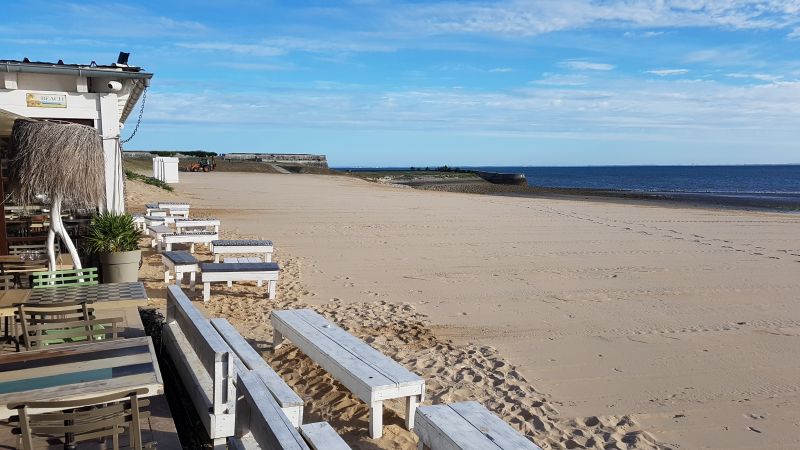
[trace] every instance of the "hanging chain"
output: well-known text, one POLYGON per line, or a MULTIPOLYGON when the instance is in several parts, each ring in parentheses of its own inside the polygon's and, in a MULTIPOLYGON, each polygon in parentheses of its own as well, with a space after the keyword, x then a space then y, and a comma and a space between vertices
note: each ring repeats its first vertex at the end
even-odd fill
POLYGON ((133 131, 131 135, 126 139, 120 141, 120 145, 128 142, 133 139, 137 132, 141 123, 142 118, 146 100, 147 92, 147 86, 145 86, 143 90, 142 96, 142 100, 138 117, 137 122, 133 131))

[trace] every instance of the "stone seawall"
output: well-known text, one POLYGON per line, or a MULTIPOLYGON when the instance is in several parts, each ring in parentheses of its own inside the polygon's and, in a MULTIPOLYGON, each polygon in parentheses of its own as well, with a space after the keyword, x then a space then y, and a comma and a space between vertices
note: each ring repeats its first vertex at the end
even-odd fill
POLYGON ((325 155, 303 154, 289 154, 267 153, 230 153, 219 156, 224 159, 234 161, 238 160, 243 161, 255 161, 268 163, 310 166, 324 168, 328 168, 327 160, 325 155))
MULTIPOLYGON (((220 154, 217 159, 232 161, 242 161, 261 162, 271 164, 297 166, 304 166, 328 169, 327 159, 325 155, 303 154, 263 153, 229 153, 227 154, 220 154)), ((149 159, 158 156, 146 151, 124 151, 124 157, 129 158, 145 158, 149 159)), ((180 158, 193 158, 194 156, 175 151, 173 156, 180 158)), ((173 153, 169 151, 161 151, 165 152, 173 153)))

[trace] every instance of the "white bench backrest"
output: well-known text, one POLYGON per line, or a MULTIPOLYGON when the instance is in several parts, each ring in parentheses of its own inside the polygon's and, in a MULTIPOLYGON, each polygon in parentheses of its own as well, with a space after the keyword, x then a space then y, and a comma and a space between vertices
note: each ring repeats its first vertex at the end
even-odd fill
POLYGON ((235 398, 235 393, 233 385, 234 367, 233 357, 228 346, 206 319, 194 306, 178 286, 172 285, 168 287, 167 310, 167 324, 176 323, 191 346, 190 350, 194 352, 201 363, 202 367, 213 381, 211 396, 213 404, 213 414, 223 414, 233 409, 235 398))

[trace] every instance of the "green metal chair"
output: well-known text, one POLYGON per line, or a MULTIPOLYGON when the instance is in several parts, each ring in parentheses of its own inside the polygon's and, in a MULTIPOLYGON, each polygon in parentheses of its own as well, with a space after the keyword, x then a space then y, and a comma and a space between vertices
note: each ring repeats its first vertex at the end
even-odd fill
POLYGON ((69 286, 90 285, 98 285, 98 279, 97 268, 93 267, 89 268, 64 270, 34 272, 32 276, 32 289, 43 288, 52 288, 69 286))

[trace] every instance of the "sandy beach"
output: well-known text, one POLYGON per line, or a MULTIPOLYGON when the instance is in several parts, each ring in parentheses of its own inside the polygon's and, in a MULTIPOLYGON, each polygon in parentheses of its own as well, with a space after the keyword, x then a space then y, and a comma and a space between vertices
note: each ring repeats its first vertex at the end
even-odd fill
MULTIPOLYGON (((328 419, 354 448, 415 448, 415 436, 402 428, 401 405, 389 406, 386 435, 375 443, 365 437, 367 408, 290 345, 271 356, 268 314, 274 308, 312 306, 428 380, 428 403, 477 399, 544 448, 797 448, 800 444, 800 275, 800 215, 660 206, 637 203, 501 197, 426 191, 382 185, 342 176, 221 173, 183 174, 174 194, 129 181, 129 209, 136 210, 147 200, 181 198, 192 201, 192 215, 220 217, 224 235, 273 239, 283 271, 276 302, 269 302, 255 285, 215 288, 205 310, 210 315, 228 317, 307 401, 307 420, 328 419)), ((143 275, 157 304, 164 294, 158 257, 149 253, 143 275)))

